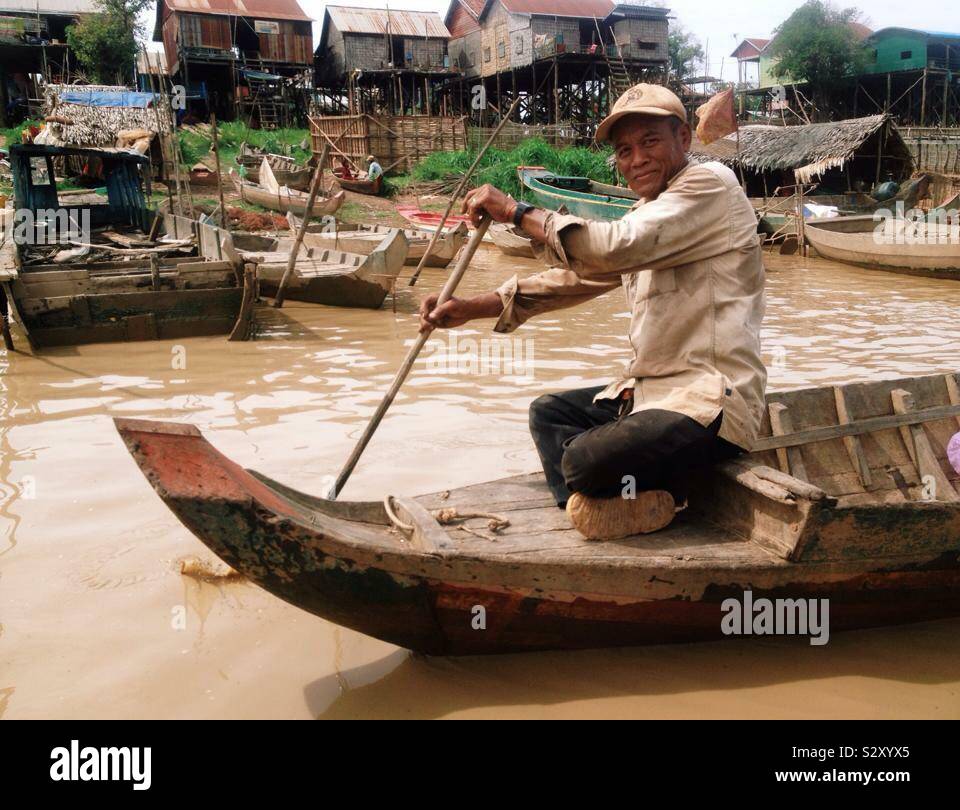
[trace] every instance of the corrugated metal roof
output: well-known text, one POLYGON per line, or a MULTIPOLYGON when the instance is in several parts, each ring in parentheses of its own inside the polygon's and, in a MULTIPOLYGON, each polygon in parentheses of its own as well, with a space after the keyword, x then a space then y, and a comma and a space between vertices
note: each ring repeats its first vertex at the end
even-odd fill
POLYGON ((877 31, 872 34, 870 38, 877 38, 881 35, 893 31, 900 31, 923 35, 929 38, 956 39, 960 39, 960 33, 941 32, 919 29, 915 29, 900 27, 888 27, 877 31))
POLYGON ((6 12, 37 13, 38 9, 40 14, 53 14, 66 15, 82 13, 95 13, 99 10, 93 0, 38 0, 0 0, 0 13, 6 12))
MULTIPOLYGON (((387 33, 388 15, 387 9, 375 9, 343 6, 327 5, 326 11, 334 25, 342 33, 383 34, 387 33)), ((389 30, 391 35, 400 36, 424 36, 449 38, 450 34, 438 13, 431 12, 408 11, 389 9, 389 30)))
POLYGON ((614 9, 616 4, 610 0, 500 0, 506 10, 512 13, 591 18, 596 17, 602 19, 609 15, 614 9))
MULTIPOLYGON (((247 17, 270 20, 291 20, 310 21, 314 19, 306 14, 295 0, 159 0, 175 11, 190 13, 227 15, 247 17)), ((1 4, 8 0, 0 0, 1 4)))

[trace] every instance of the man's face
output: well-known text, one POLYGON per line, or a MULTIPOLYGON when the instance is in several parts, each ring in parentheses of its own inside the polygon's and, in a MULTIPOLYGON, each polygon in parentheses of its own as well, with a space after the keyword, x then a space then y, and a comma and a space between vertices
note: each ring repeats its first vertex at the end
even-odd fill
POLYGON ((612 132, 612 138, 618 170, 625 178, 630 189, 646 200, 652 200, 665 190, 669 181, 686 163, 686 156, 691 140, 691 131, 688 125, 679 123, 668 117, 633 114, 625 117, 616 124, 612 132))

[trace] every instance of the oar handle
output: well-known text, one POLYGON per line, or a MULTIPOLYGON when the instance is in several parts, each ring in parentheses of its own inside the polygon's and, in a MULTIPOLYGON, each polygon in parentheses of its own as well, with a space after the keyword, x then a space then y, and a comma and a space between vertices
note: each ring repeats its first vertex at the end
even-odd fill
MULTIPOLYGON (((387 392, 375 412, 346 463, 337 478, 333 488, 328 494, 331 499, 335 499, 342 489, 359 460, 363 452, 409 373, 417 357, 430 336, 432 329, 419 334, 418 338, 407 354, 387 392)), ((448 278, 438 298, 437 307, 451 298, 481 242, 490 224, 490 218, 485 218, 473 233, 460 255, 455 268, 448 278)))

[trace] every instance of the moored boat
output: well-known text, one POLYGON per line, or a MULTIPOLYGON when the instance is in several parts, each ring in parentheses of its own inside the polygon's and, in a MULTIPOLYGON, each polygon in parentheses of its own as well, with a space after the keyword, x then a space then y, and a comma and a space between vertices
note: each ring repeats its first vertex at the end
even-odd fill
POLYGON ((763 599, 829 599, 830 631, 960 616, 960 475, 950 466, 945 449, 960 419, 960 375, 948 374, 769 394, 762 432, 752 452, 691 480, 689 503, 670 527, 654 534, 601 543, 583 540, 551 499, 541 474, 519 476, 416 498, 393 497, 371 502, 331 501, 308 495, 241 467, 221 454, 190 425, 117 419, 117 428, 148 481, 184 525, 228 564, 271 593, 317 616, 398 645, 429 654, 471 654, 723 639, 724 600, 763 599))
POLYGON ((263 161, 267 161, 277 182, 292 189, 302 191, 308 191, 313 172, 311 168, 299 166, 292 157, 268 153, 249 145, 243 142, 235 161, 245 169, 245 179, 255 184, 261 184, 260 172, 263 161))
POLYGON ((932 219, 920 224, 921 230, 915 231, 915 223, 892 218, 880 219, 867 215, 810 220, 805 223, 805 237, 821 257, 867 268, 934 278, 960 279, 960 222, 948 223, 946 213, 939 220, 934 211, 932 219))
MULTIPOLYGON (((272 175, 265 161, 261 166, 260 177, 267 182, 263 185, 255 184, 241 178, 231 170, 231 174, 236 190, 244 202, 255 204, 282 213, 292 212, 300 215, 304 215, 309 197, 308 193, 296 190, 270 179, 272 175)), ((312 212, 313 217, 332 215, 339 209, 345 198, 345 193, 341 191, 328 198, 318 196, 315 201, 312 212)))
POLYGON ((15 210, 33 219, 33 229, 7 231, 0 252, 0 280, 15 319, 31 348, 107 342, 175 338, 204 335, 230 334, 232 339, 245 339, 249 335, 254 288, 253 276, 245 273, 232 245, 231 235, 218 227, 167 213, 160 215, 146 208, 139 171, 148 171, 148 158, 122 150, 13 144, 10 151, 15 184, 15 210), (58 196, 57 186, 50 182, 55 158, 78 158, 101 163, 108 196, 98 202, 58 196))
POLYGON ((492 240, 499 250, 505 255, 530 258, 535 258, 536 256, 531 239, 513 226, 502 223, 495 223, 487 230, 492 240))
MULTIPOLYGON (((416 229, 396 229, 389 226, 346 223, 338 223, 335 232, 320 223, 310 223, 305 238, 305 243, 318 247, 331 247, 339 250, 366 255, 379 246, 385 235, 395 230, 402 230, 407 240, 408 250, 405 263, 409 265, 418 265, 433 237, 433 232, 416 229)), ((424 266, 445 268, 457 254, 465 242, 468 230, 463 222, 446 229, 437 239, 424 266)), ((300 226, 300 221, 288 213, 291 229, 294 233, 300 226)))
MULTIPOLYGON (((397 213, 418 228, 432 232, 438 227, 443 217, 442 213, 422 210, 414 206, 396 205, 397 213)), ((444 227, 450 227, 463 223, 472 231, 473 227, 468 217, 451 213, 444 222, 444 227)))
POLYGON ((373 196, 379 196, 383 189, 383 175, 380 175, 373 180, 355 177, 348 179, 341 176, 342 170, 334 169, 332 173, 343 190, 373 196))
MULTIPOLYGON (((404 264, 407 250, 406 239, 402 231, 396 230, 391 233, 383 234, 378 245, 367 255, 302 244, 285 293, 286 299, 337 306, 379 309, 388 293, 392 291, 395 280, 404 264)), ((294 239, 284 238, 276 240, 271 250, 244 250, 242 241, 237 242, 238 252, 243 260, 256 265, 260 289, 267 296, 275 296, 287 266, 294 239)))
POLYGON ((560 177, 540 166, 518 166, 517 171, 521 185, 528 191, 538 205, 553 211, 559 211, 562 205, 570 214, 586 218, 601 220, 618 220, 634 206, 640 198, 628 188, 597 182, 585 177, 560 177))

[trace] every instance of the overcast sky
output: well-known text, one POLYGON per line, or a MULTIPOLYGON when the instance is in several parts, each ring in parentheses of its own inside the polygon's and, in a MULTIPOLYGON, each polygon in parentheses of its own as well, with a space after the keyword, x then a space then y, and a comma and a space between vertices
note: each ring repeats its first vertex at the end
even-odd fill
MULTIPOLYGON (((685 0, 664 0, 663 4, 672 10, 671 26, 680 25, 693 32, 705 48, 709 45, 709 74, 731 80, 736 77, 735 61, 729 58, 736 44, 745 37, 769 38, 775 27, 788 17, 791 12, 801 4, 799 0, 685 0)), ((875 30, 886 27, 898 26, 930 30, 960 32, 960 17, 955 0, 913 5, 899 0, 872 0, 855 4, 863 12, 862 21, 875 30)), ((384 0, 343 0, 336 5, 343 5, 414 10, 431 10, 444 14, 449 6, 448 0, 397 0, 385 4, 384 0)), ((318 43, 322 16, 326 3, 315 0, 298 0, 304 10, 318 21, 314 26, 314 47, 318 43)), ((154 17, 151 13, 149 24, 151 35, 154 17)))

